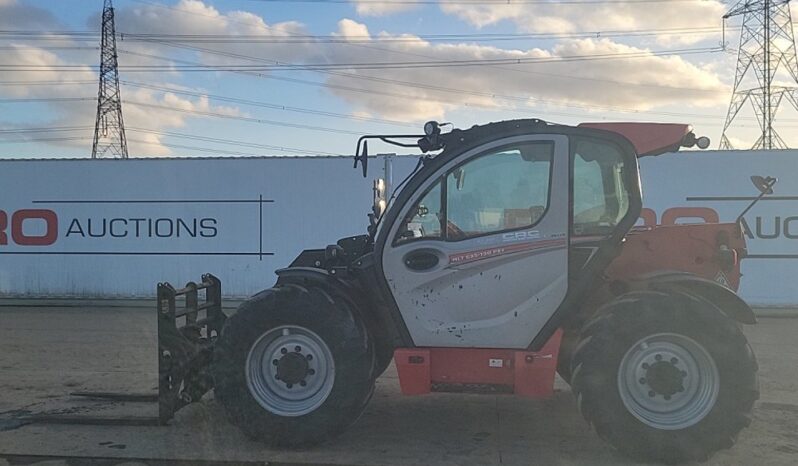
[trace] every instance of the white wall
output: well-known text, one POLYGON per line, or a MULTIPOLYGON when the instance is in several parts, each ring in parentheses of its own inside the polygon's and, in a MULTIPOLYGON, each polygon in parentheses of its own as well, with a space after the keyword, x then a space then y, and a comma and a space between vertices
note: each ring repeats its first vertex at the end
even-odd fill
MULTIPOLYGON (((224 295, 243 297, 274 284, 274 270, 288 265, 303 248, 321 248, 344 236, 365 233, 372 200, 371 178, 382 175, 383 162, 372 159, 369 180, 352 168, 352 159, 312 157, 296 158, 275 157, 269 158, 1 161, 0 166, 0 206, 12 224, 13 212, 28 209, 46 209, 57 213, 57 238, 51 246, 15 246, 9 225, 5 230, 9 245, 0 245, 0 296, 132 297, 153 295, 157 281, 169 281, 178 286, 209 271, 222 278, 224 295)), ((24 220, 24 234, 31 236, 45 236, 44 220, 24 220)), ((415 164, 414 159, 397 162, 397 169, 415 164)))
MULTIPOLYGON (((320 248, 344 236, 364 233, 371 202, 371 178, 382 175, 382 160, 372 160, 368 180, 352 169, 351 159, 313 157, 297 158, 265 158, 0 161, 0 209, 8 214, 7 245, 0 245, 0 296, 119 297, 152 296, 156 282, 167 280, 178 286, 208 271, 220 276, 227 296, 246 296, 274 283, 274 270, 287 265, 303 248, 320 248), (15 246, 11 226, 13 213, 25 209, 48 209, 58 217, 57 237, 51 246, 15 246), (160 228, 150 234, 149 221, 160 228), (181 220, 179 236, 174 226, 181 220)), ((660 214, 669 207, 713 207, 724 221, 732 221, 747 203, 744 199, 757 193, 748 179, 751 174, 779 176, 775 197, 758 205, 746 217, 754 238, 749 240, 749 250, 755 257, 744 262, 741 295, 753 304, 787 305, 798 304, 798 288, 791 283, 798 273, 798 151, 732 152, 705 151, 680 153, 641 159, 645 205, 660 214), (773 235, 776 222, 780 225, 778 235, 770 239, 760 236, 773 235)), ((394 158, 394 178, 397 183, 416 163, 414 158, 394 158)), ((25 220, 22 234, 33 237, 44 235, 44 220, 25 220)))

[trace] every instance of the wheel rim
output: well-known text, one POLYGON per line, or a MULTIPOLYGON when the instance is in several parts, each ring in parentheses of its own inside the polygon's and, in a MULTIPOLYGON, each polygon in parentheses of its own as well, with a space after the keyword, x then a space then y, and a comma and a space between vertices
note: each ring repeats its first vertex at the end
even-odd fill
POLYGON ((700 422, 713 408, 717 399, 720 382, 718 371, 713 359, 700 344, 686 336, 670 333, 660 333, 643 338, 633 345, 622 358, 618 374, 618 385, 620 397, 629 412, 646 425, 663 430, 675 430, 687 428, 700 422))
POLYGON ((248 389, 257 402, 268 411, 281 416, 299 416, 312 412, 324 403, 333 388, 335 373, 334 361, 330 350, 325 342, 314 331, 298 326, 281 326, 265 332, 253 345, 246 360, 246 377, 248 389))

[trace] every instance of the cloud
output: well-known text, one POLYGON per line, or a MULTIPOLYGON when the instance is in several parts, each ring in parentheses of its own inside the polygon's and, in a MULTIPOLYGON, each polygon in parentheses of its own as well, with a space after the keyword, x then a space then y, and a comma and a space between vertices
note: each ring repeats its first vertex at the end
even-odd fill
POLYGON ((417 9, 418 6, 411 3, 402 3, 394 1, 385 2, 381 2, 369 0, 360 1, 356 0, 354 2, 358 14, 362 16, 369 16, 378 17, 387 16, 398 13, 401 13, 417 9))
MULTIPOLYGON (((0 86, 0 96, 11 98, 37 98, 94 97, 97 93, 97 70, 93 69, 98 59, 98 51, 47 51, 39 44, 82 45, 64 39, 57 41, 15 42, 3 44, 10 48, 3 51, 2 59, 8 63, 46 68, 29 71, 0 71, 0 81, 25 82, 29 85, 0 86), (74 71, 66 72, 46 67, 77 66, 74 71), (47 85, 34 84, 43 81, 52 83, 47 85)), ((160 131, 187 126, 189 120, 210 117, 186 113, 195 111, 237 115, 243 114, 236 107, 212 105, 207 98, 188 99, 174 94, 122 86, 124 120, 127 128, 146 128, 160 131), (154 108, 153 105, 183 110, 183 113, 154 108)), ((9 129, 23 129, 27 127, 94 126, 96 115, 96 100, 85 101, 55 101, 46 103, 48 120, 27 124, 22 124, 0 120, 3 127, 9 129)), ((0 0, 0 22, 30 25, 34 28, 43 26, 47 29, 67 29, 44 10, 19 5, 12 0, 0 0)), ((169 155, 173 152, 162 143, 162 136, 146 133, 128 134, 128 138, 144 142, 129 141, 130 155, 169 155)), ((166 62, 145 56, 159 50, 156 45, 135 43, 127 44, 120 42, 118 46, 136 53, 120 56, 123 65, 162 64, 166 62)), ((196 92, 203 92, 195 88, 180 86, 162 79, 171 77, 178 78, 178 73, 138 73, 134 77, 156 85, 187 89, 196 92)), ((87 157, 90 153, 91 141, 85 140, 53 141, 52 147, 85 148, 87 157)), ((180 5, 205 14, 216 10, 201 8, 202 2, 184 0, 180 5)), ((88 129, 79 132, 59 133, 58 136, 91 138, 94 130, 88 129)), ((192 31, 191 22, 177 22, 179 18, 161 18, 163 28, 172 20, 185 29, 181 32, 192 31)), ((139 18, 156 22, 151 10, 141 10, 139 18)), ((250 14, 234 13, 233 17, 250 20, 250 14)), ((56 137, 52 135, 35 133, 33 137, 56 137)), ((19 134, 10 138, 23 138, 19 134)))
MULTIPOLYGON (((485 5, 442 1, 439 6, 443 12, 456 17, 478 28, 494 25, 504 22, 511 22, 519 32, 568 33, 591 31, 600 32, 624 30, 651 30, 707 28, 719 28, 727 6, 716 0, 696 2, 668 3, 596 3, 589 6, 582 4, 546 4, 538 3, 485 5)), ((705 33, 661 33, 656 36, 656 41, 662 45, 695 43, 710 37, 720 38, 720 31, 705 33)))
MULTIPOLYGON (((458 105, 529 108, 538 105, 575 105, 585 107, 630 107, 641 111, 682 102, 686 106, 708 106, 726 102, 728 90, 715 73, 695 65, 677 56, 656 56, 645 49, 620 44, 607 39, 562 40, 549 49, 510 50, 474 44, 433 44, 416 37, 404 35, 402 42, 373 40, 365 43, 361 40, 349 47, 327 47, 326 52, 330 62, 405 61, 437 61, 501 59, 545 59, 596 55, 641 54, 640 58, 566 62, 525 65, 450 67, 435 67, 418 69, 354 70, 328 76, 327 82, 335 86, 332 91, 359 110, 392 118, 401 118, 421 121, 430 118, 440 118, 458 105)), ((339 24, 339 35, 346 37, 356 31, 359 37, 369 32, 365 26, 350 20, 342 20, 339 24)), ((382 32, 379 37, 392 37, 382 32)))
MULTIPOLYGON (((281 38, 310 34, 302 23, 295 21, 288 21, 270 24, 258 15, 244 11, 232 11, 223 13, 199 0, 181 0, 173 6, 153 4, 122 10, 117 16, 117 31, 121 33, 154 34, 171 34, 233 36, 256 36, 260 39, 281 38)), ((317 60, 324 57, 315 53, 316 47, 311 43, 300 43, 280 44, 271 43, 257 48, 266 51, 269 59, 284 62, 292 61, 298 57, 312 57, 317 60)), ((252 43, 238 43, 221 44, 188 44, 196 47, 221 51, 228 54, 252 55, 254 48, 252 43)), ((122 47, 142 47, 173 55, 181 49, 156 43, 126 42, 122 41, 118 45, 122 47)), ((216 54, 199 52, 197 56, 206 64, 222 64, 242 61, 233 56, 226 58, 216 54)))
POLYGON ((28 5, 24 5, 15 0, 0 0, 0 29, 9 30, 23 30, 46 29, 58 24, 56 17, 51 13, 44 9, 28 5))
MULTIPOLYGON (((178 48, 162 43, 119 40, 120 65, 178 63, 182 60, 216 65, 282 62, 300 64, 422 61, 442 63, 448 61, 498 59, 556 59, 552 62, 520 65, 373 69, 348 69, 315 73, 321 86, 347 104, 349 113, 416 122, 443 118, 462 108, 513 109, 536 114, 565 107, 578 107, 582 113, 598 113, 618 106, 642 111, 676 105, 685 107, 726 105, 728 90, 711 64, 699 66, 677 56, 656 56, 642 46, 624 45, 607 38, 559 40, 546 47, 507 49, 470 43, 432 43, 412 35, 372 34, 364 23, 344 18, 332 34, 352 41, 344 44, 324 42, 187 44, 189 48, 178 48), (642 55, 634 59, 555 61, 560 57, 629 54, 642 55)), ((230 35, 255 35, 261 38, 309 35, 306 26, 294 20, 268 24, 262 17, 246 11, 221 11, 199 0, 181 0, 174 5, 138 4, 117 11, 117 30, 122 33, 230 35)), ((191 119, 208 117, 153 108, 131 103, 139 102, 189 111, 240 114, 239 108, 214 105, 206 98, 188 99, 175 94, 128 87, 122 88, 126 126, 162 130, 189 125, 191 119)), ((97 63, 97 51, 69 53, 43 50, 40 43, 24 44, 8 58, 15 63, 85 65, 76 73, 37 72, 29 74, 0 72, 0 80, 96 80, 96 72, 88 66, 97 63)), ((522 23, 533 5, 504 10, 488 9, 480 17, 470 5, 444 5, 444 8, 470 7, 450 11, 477 26, 508 20, 522 23), (489 16, 497 11, 505 16, 489 16)), ((52 117, 49 125, 94 125, 94 103, 51 103, 52 117)), ((37 97, 72 95, 96 95, 96 86, 63 85, 0 87, 0 94, 37 97)), ((174 88, 187 76, 174 69, 170 72, 122 74, 123 80, 143 81, 174 88)), ((130 144, 131 154, 169 155, 170 151, 157 135, 148 134, 147 145, 130 144)), ((557 16, 551 11, 545 26, 564 31, 587 27, 589 19, 557 16)), ((8 5, 19 6, 9 0, 0 0, 0 18, 7 18, 8 5)), ((624 22, 624 13, 607 18, 607 27, 624 22)), ((628 23, 618 29, 631 29, 639 23, 628 23)), ((51 29, 66 29, 63 25, 52 24, 51 29)), ((659 18, 670 24, 666 14, 659 18)))

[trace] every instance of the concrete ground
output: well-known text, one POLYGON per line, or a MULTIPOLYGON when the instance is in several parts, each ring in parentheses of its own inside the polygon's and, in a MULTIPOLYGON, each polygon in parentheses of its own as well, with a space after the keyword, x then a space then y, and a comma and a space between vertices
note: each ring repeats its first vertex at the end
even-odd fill
MULTIPOLYGON (((361 420, 335 441, 304 451, 272 451, 248 439, 226 421, 221 408, 209 397, 180 411, 173 422, 167 427, 123 427, 31 424, 21 425, 16 419, 24 414, 58 413, 155 415, 154 405, 78 401, 68 394, 77 390, 148 392, 156 386, 155 312, 134 308, 18 307, 0 307, 0 464, 88 464, 101 465, 134 464, 164 465, 230 462, 229 464, 416 465, 464 465, 515 464, 600 465, 633 464, 602 442, 579 416, 567 385, 559 382, 556 397, 543 403, 499 395, 434 394, 421 397, 401 397, 394 369, 378 380, 376 393, 361 420)), ((743 431, 735 448, 715 454, 708 465, 798 465, 798 319, 765 318, 745 330, 760 361, 761 398, 751 427, 743 431)))

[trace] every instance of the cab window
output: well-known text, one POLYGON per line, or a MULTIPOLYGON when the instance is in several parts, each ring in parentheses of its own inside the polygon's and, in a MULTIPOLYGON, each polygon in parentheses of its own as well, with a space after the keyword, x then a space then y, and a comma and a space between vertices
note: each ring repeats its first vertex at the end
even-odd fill
POLYGON ((577 140, 572 157, 573 177, 573 234, 578 236, 611 234, 629 210, 629 195, 624 182, 624 168, 623 157, 619 148, 607 142, 588 140, 577 140))
POLYGON ((538 222, 548 206, 554 145, 550 142, 536 142, 516 146, 483 155, 469 161, 449 173, 446 178, 446 240, 454 241, 492 233, 532 226, 538 222))
POLYGON ((431 238, 455 241, 498 232, 533 226, 541 219, 548 206, 551 180, 554 146, 553 142, 532 142, 499 149, 476 157, 448 172, 443 179, 434 184, 415 206, 410 209, 400 228, 396 242, 401 243, 420 238, 431 238))
POLYGON ((403 221, 395 243, 402 243, 417 239, 425 238, 430 239, 438 239, 442 238, 442 223, 443 219, 441 198, 442 200, 442 183, 439 179, 422 197, 421 200, 412 207, 403 221))

